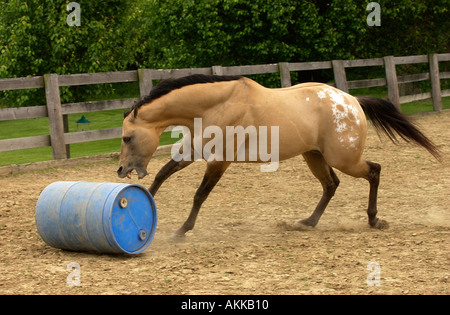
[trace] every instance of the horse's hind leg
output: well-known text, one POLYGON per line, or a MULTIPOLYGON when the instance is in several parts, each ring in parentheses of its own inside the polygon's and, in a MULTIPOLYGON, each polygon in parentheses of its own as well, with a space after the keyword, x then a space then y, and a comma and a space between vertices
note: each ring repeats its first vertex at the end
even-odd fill
POLYGON ((162 167, 155 177, 154 181, 149 189, 150 193, 154 196, 160 187, 163 182, 169 177, 176 172, 188 166, 194 162, 192 161, 186 161, 182 160, 177 162, 176 160, 171 159, 167 164, 162 167))
POLYGON ((196 192, 194 198, 193 206, 191 210, 190 214, 188 218, 182 226, 174 233, 173 238, 182 237, 187 231, 192 230, 194 226, 201 206, 217 183, 220 179, 230 164, 230 162, 219 162, 215 161, 208 163, 202 182, 196 192))
POLYGON ((349 175, 359 178, 365 178, 369 182, 370 186, 368 207, 367 212, 369 225, 374 228, 378 228, 380 229, 387 228, 388 225, 386 221, 378 219, 377 214, 377 200, 378 188, 380 179, 381 165, 373 162, 361 160, 351 167, 342 168, 340 170, 349 175))
POLYGON ((370 185, 369 198, 368 210, 367 211, 369 223, 371 227, 382 229, 387 227, 387 222, 383 220, 379 220, 377 217, 377 199, 378 189, 380 177, 381 165, 379 164, 367 161, 366 163, 369 167, 369 172, 363 177, 368 180, 370 185))
POLYGON ((303 225, 310 226, 314 227, 318 222, 329 202, 333 196, 340 182, 338 178, 333 170, 326 162, 322 154, 318 151, 310 151, 303 154, 303 156, 307 163, 311 171, 314 175, 320 182, 322 185, 323 190, 323 194, 312 215, 308 218, 297 222, 297 225, 303 225))

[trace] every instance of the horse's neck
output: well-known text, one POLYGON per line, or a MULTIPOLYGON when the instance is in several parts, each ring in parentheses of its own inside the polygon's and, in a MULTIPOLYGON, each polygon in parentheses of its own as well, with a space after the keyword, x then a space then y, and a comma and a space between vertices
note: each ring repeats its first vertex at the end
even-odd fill
POLYGON ((219 109, 231 97, 238 81, 226 81, 207 84, 197 84, 188 86, 172 91, 168 94, 158 99, 154 100, 151 104, 145 105, 139 110, 139 116, 147 122, 152 124, 157 128, 163 130, 169 126, 186 126, 193 129, 194 118, 203 118, 208 111, 215 108, 219 109))

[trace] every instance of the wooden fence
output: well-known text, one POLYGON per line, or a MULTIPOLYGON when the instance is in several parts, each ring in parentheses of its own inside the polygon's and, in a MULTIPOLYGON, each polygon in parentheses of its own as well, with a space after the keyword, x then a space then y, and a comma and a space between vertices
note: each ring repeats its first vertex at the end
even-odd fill
POLYGON ((0 79, 0 90, 10 90, 40 88, 45 89, 46 105, 38 106, 0 109, 0 121, 49 117, 49 135, 0 140, 0 152, 41 147, 51 146, 54 160, 68 158, 68 145, 76 143, 117 138, 121 138, 121 127, 68 133, 68 114, 130 108, 138 98, 133 98, 87 102, 61 104, 59 86, 71 86, 128 82, 139 82, 139 89, 141 97, 149 93, 153 85, 153 81, 170 78, 177 78, 192 74, 243 75, 249 75, 273 73, 279 73, 281 86, 286 87, 291 86, 291 72, 326 69, 332 69, 335 81, 332 85, 346 92, 350 89, 354 89, 381 86, 387 86, 389 99, 401 110, 400 104, 432 97, 433 101, 433 107, 436 112, 442 110, 442 96, 450 96, 450 90, 441 90, 440 79, 450 79, 450 72, 439 72, 439 62, 450 61, 450 53, 398 57, 388 56, 382 58, 351 60, 338 60, 314 62, 303 62, 293 63, 283 62, 272 64, 227 67, 217 66, 202 68, 153 70, 155 69, 141 69, 133 71, 61 75, 53 74, 46 74, 42 76, 4 79, 0 79), (384 66, 385 70, 385 77, 381 78, 347 81, 346 74, 346 68, 384 66), (431 92, 404 96, 400 97, 398 84, 425 80, 431 80, 431 92), (397 76, 396 65, 413 64, 418 63, 429 63, 429 72, 401 76, 397 76))

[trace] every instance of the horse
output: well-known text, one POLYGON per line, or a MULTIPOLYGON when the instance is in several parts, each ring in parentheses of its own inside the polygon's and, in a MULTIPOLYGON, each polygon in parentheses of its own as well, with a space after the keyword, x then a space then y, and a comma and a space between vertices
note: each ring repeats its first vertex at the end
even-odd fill
MULTIPOLYGON (((377 197, 381 168, 380 164, 363 159, 363 153, 367 131, 367 115, 379 134, 386 134, 394 143, 398 142, 397 136, 408 142, 412 142, 422 147, 440 161, 440 152, 434 143, 429 139, 388 100, 371 97, 354 97, 327 84, 310 82, 286 88, 267 88, 246 77, 239 76, 192 75, 176 79, 163 80, 151 90, 150 94, 133 105, 124 115, 120 158, 117 173, 120 178, 129 177, 134 169, 140 179, 147 175, 147 166, 159 143, 160 136, 168 126, 185 126, 189 132, 186 137, 194 150, 194 141, 204 148, 207 143, 206 139, 195 140, 194 120, 201 118, 203 132, 211 125, 223 131, 221 136, 227 141, 226 129, 230 126, 247 128, 251 126, 260 127, 277 127, 278 133, 277 145, 279 161, 302 155, 312 173, 322 184, 322 196, 312 214, 307 218, 296 222, 293 227, 315 227, 340 183, 334 169, 353 177, 366 179, 370 186, 367 212, 370 228, 386 229, 389 223, 377 217, 377 197)), ((174 233, 173 237, 183 237, 186 232, 193 229, 201 206, 231 163, 260 163, 267 162, 257 153, 255 158, 250 161, 248 152, 242 160, 225 158, 225 150, 216 150, 215 159, 208 158, 203 179, 195 194, 191 211, 183 225, 174 233)), ((192 164, 196 159, 177 159, 173 156, 156 175, 149 191, 154 196, 164 181, 175 173, 192 164)), ((249 149, 249 135, 247 134, 240 146, 249 149)), ((232 146, 234 157, 238 155, 239 143, 232 146)))

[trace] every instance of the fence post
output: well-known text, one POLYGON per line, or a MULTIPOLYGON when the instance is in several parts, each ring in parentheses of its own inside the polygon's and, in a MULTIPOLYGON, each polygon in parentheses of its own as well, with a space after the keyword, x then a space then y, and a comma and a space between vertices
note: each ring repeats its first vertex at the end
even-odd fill
POLYGON ((388 91, 388 97, 390 101, 394 104, 399 111, 401 111, 400 100, 400 99, 396 69, 394 58, 393 56, 385 56, 384 59, 385 71, 386 75, 386 79, 388 91))
MULTIPOLYGON (((64 114, 63 117, 63 123, 64 133, 68 133, 69 131, 69 116, 68 114, 64 114)), ((70 152, 70 144, 66 144, 66 158, 70 158, 71 157, 70 152)))
POLYGON ((332 60, 332 64, 335 82, 336 84, 336 88, 337 88, 347 93, 349 92, 348 88, 348 84, 347 82, 345 69, 343 60, 332 60))
POLYGON ((436 111, 441 111, 442 109, 442 97, 441 93, 440 80, 439 67, 438 58, 437 54, 429 54, 428 58, 429 58, 430 77, 431 81, 431 92, 433 103, 433 110, 436 111))
POLYGON ((44 80, 46 100, 49 121, 50 137, 53 155, 54 160, 65 159, 67 158, 65 141, 64 132, 64 127, 63 120, 60 97, 58 79, 58 74, 44 74, 44 80))
POLYGON ((290 72, 289 67, 289 63, 287 62, 279 62, 278 64, 280 76, 281 83, 281 87, 289 87, 292 85, 291 80, 290 72))
POLYGON ((212 69, 212 74, 215 75, 223 75, 223 70, 222 66, 213 66, 211 67, 212 69))
POLYGON ((140 97, 142 97, 147 96, 150 92, 153 86, 151 74, 151 70, 149 69, 138 69, 138 75, 139 85, 140 97))

